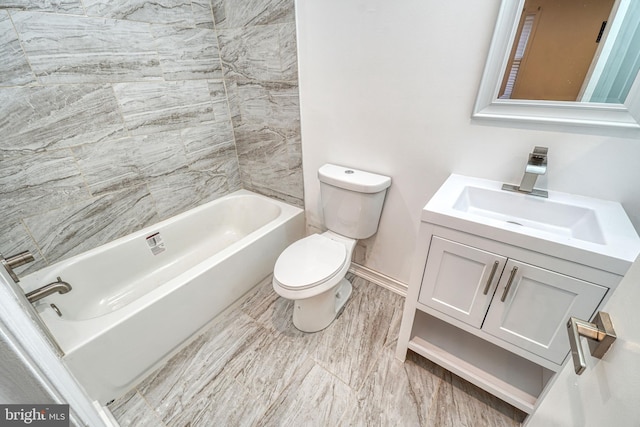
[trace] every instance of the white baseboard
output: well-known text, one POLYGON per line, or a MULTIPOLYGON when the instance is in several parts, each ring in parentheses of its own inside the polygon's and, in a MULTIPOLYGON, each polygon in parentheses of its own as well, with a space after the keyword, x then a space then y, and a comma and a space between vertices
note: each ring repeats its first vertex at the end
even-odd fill
POLYGON ((356 263, 352 262, 349 271, 354 274, 368 281, 391 291, 404 297, 407 295, 408 285, 390 277, 375 271, 369 268, 356 263))

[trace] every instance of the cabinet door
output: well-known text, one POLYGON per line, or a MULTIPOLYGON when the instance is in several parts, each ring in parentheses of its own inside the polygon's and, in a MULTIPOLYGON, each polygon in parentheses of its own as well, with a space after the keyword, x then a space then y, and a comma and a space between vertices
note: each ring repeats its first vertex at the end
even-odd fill
POLYGON ((564 275, 513 260, 508 260, 490 308, 482 327, 484 331, 560 365, 569 351, 569 343, 565 325, 571 315, 583 319, 590 319, 606 292, 607 288, 564 275))
POLYGON ((500 276, 506 261, 505 257, 433 236, 430 247, 419 297, 419 302, 475 327, 480 328, 500 276))

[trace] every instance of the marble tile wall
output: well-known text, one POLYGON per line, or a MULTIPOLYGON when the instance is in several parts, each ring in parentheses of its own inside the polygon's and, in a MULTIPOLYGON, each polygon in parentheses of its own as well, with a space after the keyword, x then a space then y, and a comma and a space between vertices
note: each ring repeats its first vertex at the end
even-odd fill
POLYGON ((293 0, 47 0, 5 0, 0 3, 0 237, 0 251, 6 255, 29 248, 37 261, 18 272, 23 274, 100 245, 238 189, 245 188, 303 206, 294 11, 293 0))
POLYGON ((245 188, 273 196, 301 206, 303 198, 302 177, 302 154, 301 150, 294 4, 293 0, 213 0, 212 7, 218 37, 220 53, 229 100, 239 159, 241 179, 245 188))

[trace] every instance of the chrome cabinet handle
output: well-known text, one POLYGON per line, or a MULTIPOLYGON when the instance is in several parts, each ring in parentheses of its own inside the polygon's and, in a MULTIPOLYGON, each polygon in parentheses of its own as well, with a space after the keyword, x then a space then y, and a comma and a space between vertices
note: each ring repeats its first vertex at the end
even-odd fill
POLYGON ((499 264, 499 261, 495 261, 492 268, 491 272, 485 286, 483 293, 485 295, 487 295, 496 272, 499 264))
POLYGON ((516 274, 518 270, 518 267, 513 267, 512 271, 511 272, 506 286, 501 298, 501 302, 504 302, 506 298, 514 279, 516 274))
POLYGON ((598 312, 595 317, 593 323, 588 322, 572 317, 568 321, 567 325, 571 350, 574 366, 575 374, 580 375, 586 368, 586 363, 584 353, 580 341, 580 335, 589 338, 589 343, 591 354, 595 357, 602 358, 617 338, 609 314, 605 312, 598 312))

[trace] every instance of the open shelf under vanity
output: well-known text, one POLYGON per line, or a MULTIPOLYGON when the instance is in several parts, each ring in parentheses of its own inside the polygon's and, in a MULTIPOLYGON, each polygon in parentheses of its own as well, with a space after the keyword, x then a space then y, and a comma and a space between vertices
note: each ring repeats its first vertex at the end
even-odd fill
POLYGON ((527 413, 531 413, 537 400, 554 373, 550 370, 467 332, 417 309, 413 330, 408 345, 409 349, 432 361, 527 413))

